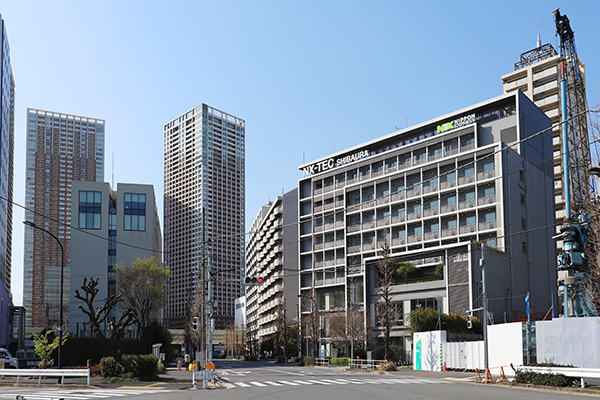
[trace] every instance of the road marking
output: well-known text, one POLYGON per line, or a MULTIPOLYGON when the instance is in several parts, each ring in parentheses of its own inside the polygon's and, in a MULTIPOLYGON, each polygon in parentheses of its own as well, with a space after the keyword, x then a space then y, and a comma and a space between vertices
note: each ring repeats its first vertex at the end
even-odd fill
POLYGON ((296 383, 288 381, 279 381, 279 382, 284 384, 296 386, 301 384, 297 383, 296 383))
POLYGON ((264 387, 265 386, 269 386, 260 382, 254 381, 250 381, 252 382, 248 382, 256 386, 260 386, 264 387))
POLYGON ((311 380, 307 380, 307 382, 310 382, 319 384, 330 385, 334 383, 323 382, 325 381, 311 380))
POLYGON ((336 379, 339 381, 343 381, 354 384, 364 384, 367 382, 364 382, 352 379, 336 379))
MULTIPOLYGON (((14 399, 18 394, 29 400, 48 400, 57 399, 80 400, 88 400, 130 396, 135 395, 148 394, 152 393, 153 394, 157 393, 156 387, 154 390, 130 390, 108 389, 104 390, 94 389, 82 389, 60 390, 62 389, 52 390, 45 389, 39 390, 24 389, 11 393, 4 393, 0 394, 0 399, 14 399)), ((160 390, 163 392, 171 392, 171 390, 160 390)))
POLYGON ((300 384, 309 385, 310 385, 314 384, 307 381, 295 380, 296 381, 292 381, 300 384))
POLYGON ((247 383, 239 382, 233 382, 237 385, 241 387, 251 387, 251 385, 245 384, 247 383))
POLYGON ((274 386, 284 386, 284 384, 279 383, 271 381, 264 381, 264 383, 274 386))
POLYGON ((338 380, 335 380, 323 379, 324 382, 331 382, 333 383, 345 385, 349 383, 347 382, 342 382, 338 380))

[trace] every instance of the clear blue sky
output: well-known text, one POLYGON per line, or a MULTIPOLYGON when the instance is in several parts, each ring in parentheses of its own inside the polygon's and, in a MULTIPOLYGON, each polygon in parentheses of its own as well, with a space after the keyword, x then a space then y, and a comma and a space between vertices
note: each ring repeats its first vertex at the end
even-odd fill
MULTIPOLYGON (((154 184, 161 218, 163 186, 163 124, 203 102, 246 120, 246 226, 247 230, 262 204, 297 186, 303 157, 309 161, 404 128, 497 96, 501 90, 501 75, 511 72, 521 53, 535 48, 538 23, 543 42, 558 46, 552 13, 558 6, 571 22, 580 58, 586 65, 589 106, 597 105, 600 79, 599 25, 600 1, 561 2, 549 1, 322 1, 37 1, 4 0, 0 7, 7 29, 16 84, 15 172, 14 201, 24 205, 26 107, 106 119, 106 181, 111 182, 111 156, 115 157, 115 181, 154 184)), ((22 305, 23 211, 16 207, 14 213, 12 290, 15 304, 22 305)))

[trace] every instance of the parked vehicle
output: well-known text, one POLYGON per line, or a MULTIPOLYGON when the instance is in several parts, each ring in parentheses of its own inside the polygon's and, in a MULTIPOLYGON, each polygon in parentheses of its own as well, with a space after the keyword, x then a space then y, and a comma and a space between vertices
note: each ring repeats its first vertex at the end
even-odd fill
POLYGON ((0 363, 2 363, 4 368, 17 369, 18 367, 18 360, 12 356, 10 352, 6 349, 0 348, 0 363))

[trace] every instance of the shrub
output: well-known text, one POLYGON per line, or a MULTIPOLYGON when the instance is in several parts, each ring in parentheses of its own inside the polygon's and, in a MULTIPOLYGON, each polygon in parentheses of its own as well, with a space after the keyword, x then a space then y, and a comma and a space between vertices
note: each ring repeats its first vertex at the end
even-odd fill
POLYGON ((540 373, 528 371, 524 371, 516 370, 515 380, 517 383, 521 383, 542 386, 565 387, 578 386, 579 382, 579 378, 567 377, 562 374, 544 373, 540 373))
POLYGON ((104 378, 109 378, 120 377, 124 376, 124 371, 123 366, 116 361, 113 357, 105 357, 101 359, 101 373, 104 378))
POLYGON ((140 379, 141 380, 152 380, 157 379, 159 357, 152 355, 124 355, 122 359, 124 369, 127 374, 140 379))
POLYGON ((150 380, 157 379, 157 375, 159 370, 159 358, 153 355, 124 355, 122 358, 122 365, 115 361, 113 357, 104 357, 101 361, 101 366, 102 376, 105 378, 121 378, 126 379, 137 378, 141 380, 150 380))
POLYGON ((157 364, 157 373, 159 374, 163 374, 167 371, 166 370, 164 363, 161 361, 163 360, 159 360, 157 364))
POLYGON ((314 358, 313 357, 303 356, 302 358, 301 365, 306 366, 314 366, 315 364, 314 358))
POLYGON ((331 358, 330 362, 331 364, 344 365, 348 365, 349 361, 349 358, 347 357, 341 357, 339 358, 331 358))

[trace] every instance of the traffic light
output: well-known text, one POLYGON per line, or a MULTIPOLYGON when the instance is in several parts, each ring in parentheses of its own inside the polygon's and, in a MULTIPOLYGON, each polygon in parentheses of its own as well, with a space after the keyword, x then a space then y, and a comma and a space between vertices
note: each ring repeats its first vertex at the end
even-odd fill
POLYGON ((192 329, 197 332, 199 323, 198 317, 194 316, 192 319, 192 329))
POLYGON ((467 325, 468 329, 472 329, 472 316, 470 313, 467 317, 467 325))
POLYGON ((251 276, 246 276, 242 282, 243 286, 258 286, 262 285, 264 281, 262 277, 258 276, 259 277, 255 276, 249 277, 251 276))

